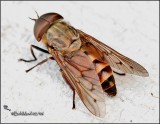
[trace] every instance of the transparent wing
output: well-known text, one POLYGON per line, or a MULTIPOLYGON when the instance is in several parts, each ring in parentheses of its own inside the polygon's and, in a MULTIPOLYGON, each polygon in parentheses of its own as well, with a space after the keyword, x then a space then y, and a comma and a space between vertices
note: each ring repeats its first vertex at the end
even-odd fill
MULTIPOLYGON (((81 65, 79 64, 77 67, 76 64, 72 60, 68 61, 64 60, 56 51, 55 53, 54 51, 53 56, 59 65, 62 70, 65 77, 70 83, 74 88, 78 94, 84 104, 90 112, 96 116, 100 117, 104 117, 105 115, 105 100, 103 91, 100 83, 96 83, 96 78, 95 80, 93 76, 93 78, 88 75, 94 73, 90 72, 89 73, 90 69, 87 73, 88 68, 81 65), (84 71, 82 72, 81 72, 76 68, 82 69, 83 67, 84 71), (83 73, 83 76, 78 75, 81 73, 83 73)), ((80 56, 78 57, 84 57, 82 56, 84 55, 80 56)))
POLYGON ((127 57, 126 57, 123 55, 119 53, 113 49, 101 42, 89 35, 79 30, 78 31, 80 35, 82 41, 83 40, 91 43, 99 49, 104 55, 104 60, 105 60, 113 67, 126 73, 134 74, 137 75, 145 77, 148 77, 149 75, 149 74, 145 68, 136 62, 127 57))

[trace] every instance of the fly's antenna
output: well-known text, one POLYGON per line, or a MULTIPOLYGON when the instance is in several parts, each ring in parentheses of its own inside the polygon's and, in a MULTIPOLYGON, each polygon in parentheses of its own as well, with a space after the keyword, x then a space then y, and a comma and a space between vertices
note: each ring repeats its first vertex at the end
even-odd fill
POLYGON ((34 19, 29 17, 29 19, 30 19, 36 22, 37 19, 34 19))
MULTIPOLYGON (((34 19, 29 17, 29 19, 30 19, 36 22, 37 19, 34 19)), ((39 16, 36 10, 35 12, 37 16, 38 19, 39 17, 39 16)))
POLYGON ((35 11, 38 18, 39 18, 39 16, 37 12, 38 11, 35 11))

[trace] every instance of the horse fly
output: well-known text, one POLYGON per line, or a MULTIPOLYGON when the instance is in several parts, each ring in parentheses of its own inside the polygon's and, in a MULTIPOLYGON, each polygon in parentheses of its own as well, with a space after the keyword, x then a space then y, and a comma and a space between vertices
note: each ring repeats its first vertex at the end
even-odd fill
POLYGON ((48 53, 52 56, 44 60, 28 70, 25 71, 28 72, 34 68, 38 65, 40 65, 49 60, 55 60, 58 64, 63 77, 67 84, 69 85, 73 92, 73 110, 75 107, 75 91, 77 93, 84 104, 89 111, 96 116, 100 117, 104 117, 106 112, 105 105, 104 93, 106 93, 110 96, 116 96, 117 92, 115 81, 113 74, 113 72, 120 75, 125 75, 125 73, 135 74, 136 75, 145 77, 149 76, 147 70, 139 64, 111 48, 93 37, 87 34, 65 22, 63 18, 60 14, 56 13, 48 13, 41 16, 36 19, 31 19, 35 21, 34 30, 34 35, 37 41, 41 41, 46 45, 47 50, 45 50, 36 46, 31 45, 31 52, 34 58, 33 60, 18 59, 21 61, 28 62, 36 61, 37 59, 33 51, 33 47, 34 48, 43 52, 48 53), (118 72, 112 69, 120 70, 122 72, 118 72))

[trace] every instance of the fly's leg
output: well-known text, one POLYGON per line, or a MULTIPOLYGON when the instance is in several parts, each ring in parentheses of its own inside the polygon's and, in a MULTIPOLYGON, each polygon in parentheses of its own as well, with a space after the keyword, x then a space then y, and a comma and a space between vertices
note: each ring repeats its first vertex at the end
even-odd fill
POLYGON ((33 51, 33 48, 42 52, 49 54, 49 52, 48 51, 34 45, 31 45, 30 48, 31 53, 34 59, 30 60, 28 60, 20 58, 18 61, 30 62, 34 61, 38 60, 37 59, 33 51))
POLYGON ((123 73, 122 73, 114 71, 113 72, 121 76, 125 76, 127 74, 123 73))
POLYGON ((50 57, 40 62, 31 68, 25 71, 27 72, 31 71, 31 70, 39 65, 40 65, 48 61, 49 60, 54 60, 54 58, 52 57, 50 57))
POLYGON ((73 105, 72 109, 75 109, 75 90, 73 90, 73 105))
POLYGON ((73 92, 73 104, 72 109, 75 109, 75 90, 72 85, 68 79, 65 75, 62 69, 60 69, 61 72, 63 77, 66 82, 70 87, 73 92))

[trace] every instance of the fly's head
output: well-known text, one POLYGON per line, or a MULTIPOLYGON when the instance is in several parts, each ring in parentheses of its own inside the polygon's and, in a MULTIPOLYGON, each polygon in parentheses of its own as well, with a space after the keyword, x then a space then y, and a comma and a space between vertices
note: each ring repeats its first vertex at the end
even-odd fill
MULTIPOLYGON (((44 35, 53 23, 57 21, 58 20, 62 19, 64 18, 60 15, 56 13, 49 13, 45 14, 39 17, 37 13, 38 19, 31 19, 35 21, 34 30, 34 35, 37 41, 41 41, 44 35)), ((45 41, 45 38, 44 39, 45 41)))

